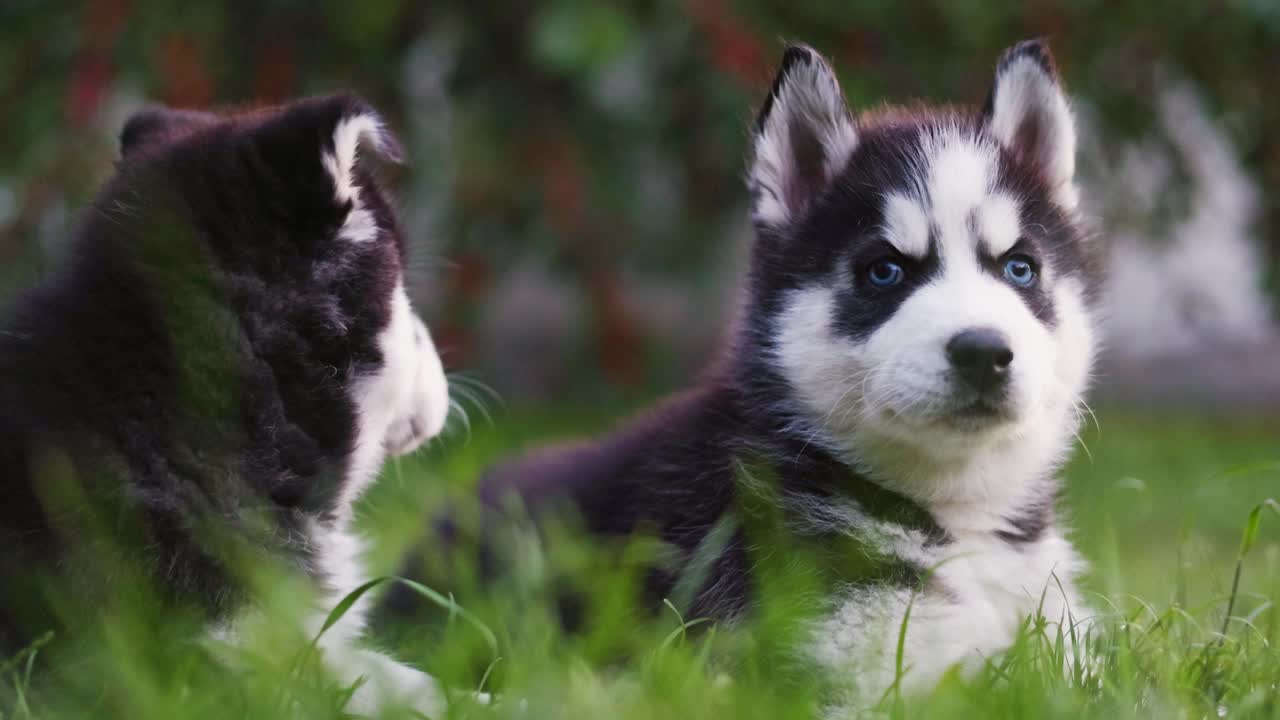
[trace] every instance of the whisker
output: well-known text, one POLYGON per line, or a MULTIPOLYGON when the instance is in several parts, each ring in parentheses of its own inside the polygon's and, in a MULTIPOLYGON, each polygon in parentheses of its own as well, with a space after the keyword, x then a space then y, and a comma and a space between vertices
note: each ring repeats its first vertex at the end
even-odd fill
POLYGON ((449 421, 456 418, 461 422, 464 433, 464 444, 469 443, 471 438, 471 422, 467 410, 459 401, 450 396, 449 403, 450 410, 447 417, 446 426, 448 428, 457 426, 449 421))
POLYGON ((480 413, 489 425, 493 425, 493 418, 482 399, 470 388, 464 384, 458 384, 453 389, 453 393, 461 406, 461 401, 466 401, 472 405, 476 411, 480 413))
MULTIPOLYGON (((1079 430, 1072 430, 1073 434, 1091 464, 1094 462, 1094 458, 1087 444, 1079 430)), ((1077 409, 1077 414, 1079 418, 1079 413, 1077 409)))
POLYGON ((1082 406, 1089 415, 1100 438, 1101 437, 1102 429, 1099 421, 1094 411, 1082 395, 1077 395, 1075 402, 1082 406))
POLYGON ((505 404, 499 393, 486 383, 470 374, 461 371, 457 372, 446 373, 449 380, 468 387, 488 397, 491 401, 500 406, 505 404))

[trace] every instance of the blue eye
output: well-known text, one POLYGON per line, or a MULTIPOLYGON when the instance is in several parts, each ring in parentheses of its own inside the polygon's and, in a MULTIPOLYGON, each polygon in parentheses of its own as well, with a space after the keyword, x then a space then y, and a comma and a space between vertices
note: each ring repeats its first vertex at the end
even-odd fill
POLYGON ((1015 285, 1022 287, 1029 287, 1035 282, 1037 275, 1035 268, 1031 261, 1024 256, 1016 256, 1006 261, 1004 268, 1004 275, 1007 280, 1015 285))
POLYGON ((879 260, 872 264, 867 272, 867 279, 874 286, 880 288, 887 288, 899 284, 904 278, 905 272, 901 266, 889 260, 879 260))

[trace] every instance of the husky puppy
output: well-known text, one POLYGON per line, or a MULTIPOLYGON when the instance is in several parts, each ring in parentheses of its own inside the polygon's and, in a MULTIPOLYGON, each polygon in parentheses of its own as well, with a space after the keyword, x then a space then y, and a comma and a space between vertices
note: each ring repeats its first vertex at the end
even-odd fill
MULTIPOLYGON (((63 264, 43 282, 15 297, 0 327, 0 644, 13 651, 36 634, 63 624, 39 590, 48 582, 68 596, 111 597, 110 559, 141 570, 173 607, 196 608, 212 633, 233 636, 250 603, 235 558, 266 559, 305 571, 327 598, 305 630, 317 633, 325 612, 363 580, 360 541, 352 529, 353 502, 374 479, 386 455, 409 452, 442 429, 448 409, 447 383, 427 329, 412 310, 403 284, 408 244, 362 153, 399 159, 400 147, 372 107, 354 96, 306 99, 288 106, 223 115, 155 109, 133 115, 122 131, 122 159, 84 218, 63 264)), ((386 698, 435 712, 439 698, 429 677, 357 645, 364 610, 360 603, 322 637, 325 659, 346 683, 361 681, 350 706, 365 713, 386 698)))
POLYGON ((740 523, 723 542, 714 537, 744 499, 743 469, 764 467, 777 483, 776 503, 791 530, 860 556, 832 561, 872 570, 836 579, 813 631, 812 657, 849 678, 871 700, 894 681, 897 637, 910 607, 905 643, 905 688, 929 686, 954 664, 972 666, 1009 645, 1024 619, 1038 612, 1067 632, 1083 612, 1074 583, 1084 566, 1055 520, 1056 473, 1077 430, 1094 347, 1091 311, 1099 252, 1078 222, 1073 117, 1046 46, 1032 40, 1009 49, 999 61, 985 108, 887 108, 851 115, 830 65, 810 47, 790 46, 755 125, 750 184, 756 233, 740 316, 726 353, 700 384, 599 441, 537 452, 489 472, 479 493, 495 507, 514 494, 536 512, 567 500, 590 532, 613 537, 652 530, 679 555, 676 565, 647 574, 647 599, 671 598, 694 567, 702 574, 687 610, 692 614, 731 620, 750 610, 753 598, 753 552, 770 539, 748 536, 740 523))

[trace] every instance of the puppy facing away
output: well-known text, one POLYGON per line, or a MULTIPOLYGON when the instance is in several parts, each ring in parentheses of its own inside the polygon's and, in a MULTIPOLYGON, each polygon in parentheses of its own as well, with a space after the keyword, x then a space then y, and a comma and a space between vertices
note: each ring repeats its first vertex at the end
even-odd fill
MULTIPOLYGON (((999 60, 989 97, 983 109, 912 107, 851 114, 830 65, 803 45, 789 48, 756 121, 749 181, 756 234, 738 320, 725 353, 699 384, 598 441, 538 451, 492 470, 482 481, 480 495, 495 516, 514 495, 538 515, 567 504, 599 537, 654 532, 679 558, 646 574, 646 600, 656 603, 676 593, 695 565, 701 575, 684 615, 733 620, 749 613, 758 594, 752 553, 768 549, 770 538, 751 535, 731 519, 750 487, 742 469, 763 467, 776 484, 774 504, 789 531, 834 549, 822 556, 860 572, 837 576, 824 597, 806 655, 848 682, 860 698, 873 702, 894 682, 897 640, 907 613, 903 688, 928 688, 952 665, 972 667, 1009 646, 1024 620, 1038 612, 1069 639, 1085 612, 1074 583, 1084 567, 1054 515, 1059 470, 1078 428, 1094 348, 1092 310, 1100 251, 1078 222, 1073 117, 1046 46, 1034 40, 1011 47, 999 60), (727 542, 713 542, 713 530, 733 528, 727 542)), ((392 595, 392 610, 409 598, 392 595)))
MULTIPOLYGON (((386 455, 409 452, 441 430, 448 409, 447 383, 427 329, 412 311, 403 283, 408 248, 387 199, 374 181, 365 153, 398 160, 400 147, 373 109, 357 97, 344 95, 303 100, 287 106, 225 115, 155 109, 132 116, 123 130, 119 165, 86 214, 62 266, 11 302, 0 328, 0 647, 7 655, 50 627, 74 633, 56 614, 43 588, 94 598, 114 581, 99 565, 108 557, 142 570, 166 603, 200 612, 210 632, 231 637, 252 604, 235 558, 265 559, 305 573, 327 598, 304 629, 316 634, 328 609, 367 578, 359 566, 362 544, 352 528, 353 502, 373 479, 386 455)), ((344 683, 360 683, 348 708, 367 713, 386 699, 435 713, 440 700, 431 678, 361 647, 362 602, 321 638, 325 660, 344 683)))

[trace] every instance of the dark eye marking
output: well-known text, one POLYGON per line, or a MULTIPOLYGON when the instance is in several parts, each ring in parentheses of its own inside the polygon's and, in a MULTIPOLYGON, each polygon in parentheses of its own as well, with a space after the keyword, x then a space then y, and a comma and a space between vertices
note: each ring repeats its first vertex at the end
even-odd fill
POLYGON ((896 246, 882 239, 866 239, 854 244, 849 266, 853 274, 853 284, 869 294, 886 293, 896 294, 925 280, 937 268, 937 256, 931 252, 923 258, 916 258, 902 253, 896 246))
POLYGON ((926 284, 940 272, 941 264, 937 252, 932 250, 922 258, 914 258, 901 253, 895 246, 875 236, 853 239, 849 244, 849 254, 844 261, 849 282, 839 290, 834 328, 853 339, 865 338, 890 318, 901 304, 907 300, 916 289, 926 284))

